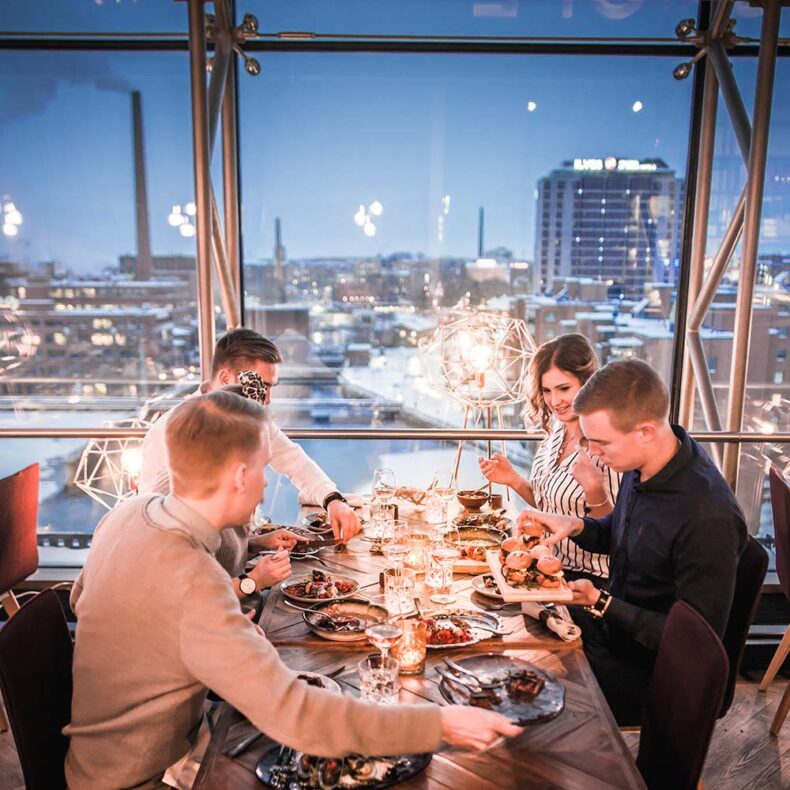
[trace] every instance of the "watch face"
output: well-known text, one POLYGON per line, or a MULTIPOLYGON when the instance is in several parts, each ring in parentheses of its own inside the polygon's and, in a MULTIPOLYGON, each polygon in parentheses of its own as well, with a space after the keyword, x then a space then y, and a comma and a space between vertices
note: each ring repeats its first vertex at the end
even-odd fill
POLYGON ((249 595, 256 591, 256 584, 254 580, 249 577, 245 577, 240 580, 240 588, 243 593, 249 595))

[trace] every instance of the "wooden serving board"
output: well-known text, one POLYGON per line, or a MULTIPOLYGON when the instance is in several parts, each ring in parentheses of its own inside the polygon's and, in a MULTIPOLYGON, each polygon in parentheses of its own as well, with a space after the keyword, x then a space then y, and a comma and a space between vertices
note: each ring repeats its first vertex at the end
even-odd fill
POLYGON ((573 595, 563 578, 562 585, 558 588, 550 588, 526 589, 513 587, 506 582, 503 574, 498 550, 487 551, 488 566, 496 581, 504 601, 513 602, 533 601, 538 602, 572 602, 573 595))

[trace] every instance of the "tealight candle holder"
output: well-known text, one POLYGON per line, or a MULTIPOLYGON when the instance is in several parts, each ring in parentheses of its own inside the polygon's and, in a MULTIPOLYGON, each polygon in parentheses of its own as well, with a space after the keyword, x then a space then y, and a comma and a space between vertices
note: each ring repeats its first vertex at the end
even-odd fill
POLYGON ((399 624, 402 630, 402 635, 398 641, 391 649, 391 655, 399 662, 399 673, 405 675, 412 675, 424 673, 427 647, 427 624, 416 618, 399 620, 399 624))

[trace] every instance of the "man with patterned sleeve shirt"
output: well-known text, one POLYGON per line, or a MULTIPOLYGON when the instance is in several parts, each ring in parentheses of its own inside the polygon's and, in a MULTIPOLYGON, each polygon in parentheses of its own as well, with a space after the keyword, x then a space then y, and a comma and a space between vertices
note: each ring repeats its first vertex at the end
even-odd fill
POLYGON ((723 635, 731 607, 738 560, 748 538, 744 517, 733 493, 709 456, 682 428, 668 423, 669 394, 657 374, 642 360, 626 360, 610 363, 592 376, 573 401, 589 452, 615 471, 625 472, 613 512, 599 519, 558 516, 527 511, 519 516, 519 524, 534 519, 551 531, 550 544, 569 537, 586 550, 610 555, 610 592, 599 591, 588 581, 571 582, 575 603, 586 608, 573 614, 583 631, 584 650, 619 725, 639 724, 666 617, 675 600, 684 600, 700 612, 719 635, 723 635))

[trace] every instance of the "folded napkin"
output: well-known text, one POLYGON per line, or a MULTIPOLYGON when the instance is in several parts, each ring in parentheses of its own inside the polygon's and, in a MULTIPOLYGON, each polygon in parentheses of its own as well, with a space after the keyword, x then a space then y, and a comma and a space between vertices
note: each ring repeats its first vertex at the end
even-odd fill
POLYGON ((539 602, 522 602, 522 612, 542 623, 564 641, 571 642, 581 637, 581 628, 573 623, 565 607, 555 608, 550 608, 539 602))

